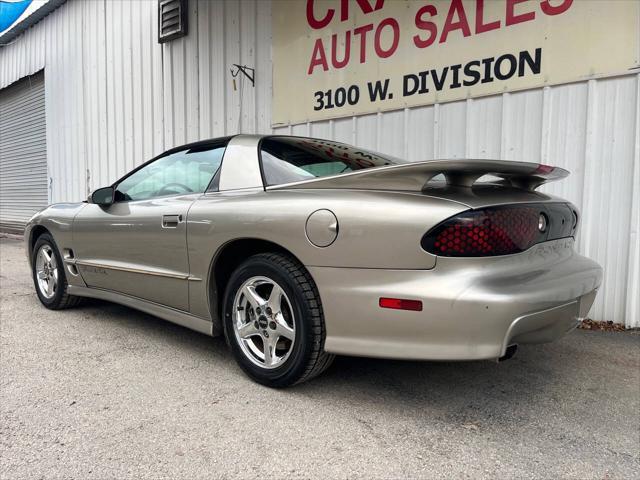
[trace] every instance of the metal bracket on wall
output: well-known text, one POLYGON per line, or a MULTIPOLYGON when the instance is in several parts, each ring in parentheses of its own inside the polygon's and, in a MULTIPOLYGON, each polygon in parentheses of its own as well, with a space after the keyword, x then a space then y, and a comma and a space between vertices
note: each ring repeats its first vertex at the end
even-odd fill
POLYGON ((233 80, 234 86, 234 90, 236 89, 235 78, 241 73, 245 75, 251 82, 253 87, 255 87, 255 83, 254 79, 255 73, 255 69, 244 65, 243 66, 236 64, 232 64, 233 68, 230 69, 233 80))

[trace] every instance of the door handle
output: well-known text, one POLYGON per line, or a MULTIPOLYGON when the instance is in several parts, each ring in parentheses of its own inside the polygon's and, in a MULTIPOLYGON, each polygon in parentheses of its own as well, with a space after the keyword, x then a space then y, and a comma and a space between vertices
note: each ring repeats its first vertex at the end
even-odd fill
POLYGON ((162 218, 162 227, 165 228, 176 228, 181 221, 182 223, 182 216, 181 214, 179 214, 174 215, 163 215, 162 218))

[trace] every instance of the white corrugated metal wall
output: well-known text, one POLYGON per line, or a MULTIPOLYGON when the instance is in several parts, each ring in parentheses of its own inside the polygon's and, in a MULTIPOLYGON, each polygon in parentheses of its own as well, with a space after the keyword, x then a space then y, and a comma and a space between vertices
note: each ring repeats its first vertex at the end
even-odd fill
MULTIPOLYGON (((163 45, 157 44, 157 2, 104 0, 87 2, 70 1, 0 51, 0 89, 27 74, 46 68, 47 136, 52 201, 80 200, 92 189, 110 183, 126 171, 167 148, 193 140, 241 132, 269 132, 271 111, 271 39, 270 2, 266 0, 190 1, 189 36, 163 45), (234 91, 229 69, 235 63, 256 67, 256 88, 241 79, 234 91)), ((629 75, 425 107, 276 128, 274 132, 300 134, 346 141, 413 160, 454 157, 495 158, 543 162, 562 166, 572 171, 570 179, 545 187, 546 191, 566 197, 581 208, 583 216, 578 246, 580 251, 600 262, 605 268, 605 282, 590 316, 640 327, 640 108, 640 74, 629 75)))

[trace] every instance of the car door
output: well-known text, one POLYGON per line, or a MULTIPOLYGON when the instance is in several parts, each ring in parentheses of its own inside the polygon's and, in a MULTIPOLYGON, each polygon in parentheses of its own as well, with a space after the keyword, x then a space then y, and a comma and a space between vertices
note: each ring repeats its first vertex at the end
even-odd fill
POLYGON ((182 150, 161 157, 145 165, 116 183, 114 203, 108 206, 89 204, 75 217, 73 228, 73 254, 82 277, 89 287, 106 289, 185 311, 189 311, 189 265, 187 251, 187 215, 192 204, 204 192, 220 165, 225 144, 208 144, 182 150))

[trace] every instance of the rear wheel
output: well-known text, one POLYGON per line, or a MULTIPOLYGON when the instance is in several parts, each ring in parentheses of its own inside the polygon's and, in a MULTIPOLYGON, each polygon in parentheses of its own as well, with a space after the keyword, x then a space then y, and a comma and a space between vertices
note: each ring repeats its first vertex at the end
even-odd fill
POLYGON ((52 238, 49 234, 42 234, 37 240, 34 246, 31 257, 32 263, 32 274, 36 291, 39 299, 46 308, 57 310, 73 307, 79 303, 81 299, 78 297, 72 296, 67 293, 68 284, 67 282, 62 259, 52 238))
POLYGON ((324 352, 325 329, 321 303, 316 286, 306 269, 291 257, 280 254, 259 254, 251 257, 238 267, 232 275, 225 293, 224 306, 225 331, 235 357, 239 364, 249 376, 260 383, 274 387, 284 387, 307 380, 323 372, 331 363, 333 356, 324 352))

